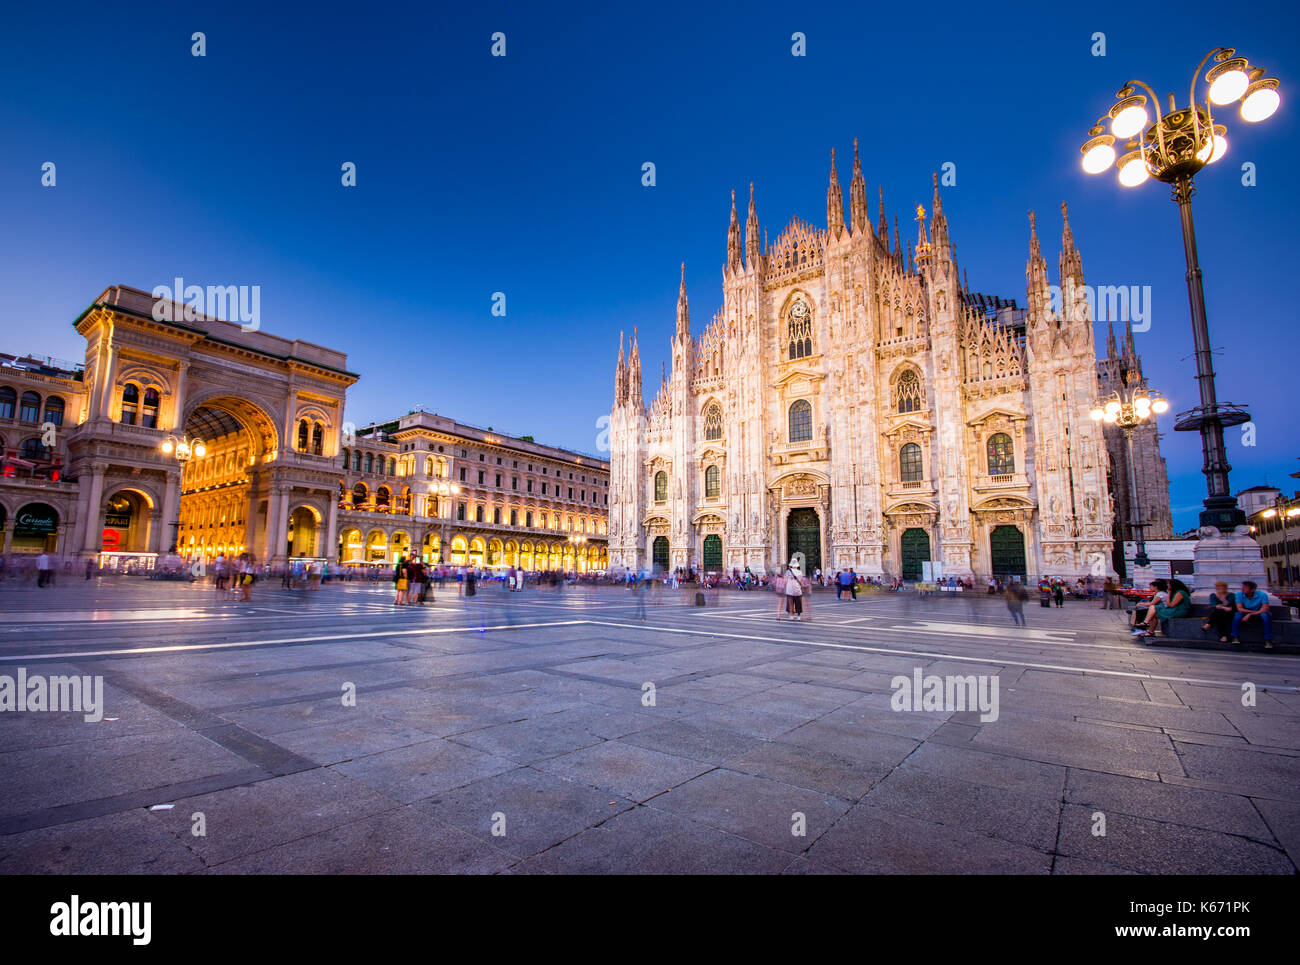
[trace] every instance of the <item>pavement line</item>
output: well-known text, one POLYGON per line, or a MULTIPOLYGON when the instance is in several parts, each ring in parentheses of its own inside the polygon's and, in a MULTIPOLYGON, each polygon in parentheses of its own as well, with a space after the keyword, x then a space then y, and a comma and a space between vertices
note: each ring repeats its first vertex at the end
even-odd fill
POLYGON ((596 622, 588 620, 565 620, 526 624, 412 629, 266 640, 119 649, 111 650, 15 655, 0 655, 0 663, 28 660, 59 660, 90 657, 149 654, 268 646, 398 636, 409 636, 524 629, 589 624, 596 622))
MULTIPOLYGON (((1229 681, 1172 676, 1141 672, 1131 672, 1062 665, 1032 663, 1021 660, 979 657, 933 652, 862 646, 700 630, 672 628, 659 626, 651 628, 641 624, 626 624, 595 620, 586 622, 625 629, 653 629, 658 632, 675 633, 699 636, 718 637, 858 651, 910 657, 923 657, 996 666, 1007 665, 1036 669, 1138 679, 1224 686, 1240 688, 1242 680, 1229 681)), ((1300 693, 1300 686, 1259 684, 1258 690, 1300 693)))

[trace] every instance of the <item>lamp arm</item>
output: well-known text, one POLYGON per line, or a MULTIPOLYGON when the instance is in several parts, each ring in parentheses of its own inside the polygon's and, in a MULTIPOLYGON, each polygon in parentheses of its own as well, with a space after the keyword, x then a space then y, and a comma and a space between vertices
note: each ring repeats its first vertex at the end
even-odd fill
MULTIPOLYGON (((1189 109, 1192 113, 1194 139, 1198 145, 1200 141, 1199 120, 1199 115, 1196 109, 1195 88, 1201 71, 1210 58, 1222 53, 1231 52, 1230 48, 1216 47, 1207 53, 1201 60, 1193 74, 1189 87, 1189 109)), ((1214 132, 1212 112, 1212 103, 1207 94, 1206 104, 1207 120, 1211 139, 1213 138, 1214 132)))

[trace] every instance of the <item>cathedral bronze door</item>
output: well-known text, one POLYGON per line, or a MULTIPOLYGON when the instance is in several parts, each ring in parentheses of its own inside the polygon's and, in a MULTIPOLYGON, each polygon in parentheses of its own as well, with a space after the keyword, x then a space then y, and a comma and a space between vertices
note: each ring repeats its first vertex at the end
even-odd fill
POLYGON ((655 572, 667 573, 669 566, 669 541, 667 537, 659 536, 654 539, 652 546, 652 561, 655 572))
POLYGON ((720 536, 712 534, 705 537, 703 544, 703 569, 706 573, 711 572, 720 572, 722 567, 722 542, 720 536))
POLYGON ((1024 535, 1017 527, 1008 525, 994 527, 990 534, 990 555, 992 576, 1018 576, 1023 580, 1027 575, 1024 535))
POLYGON ((922 563, 931 559, 929 535, 924 529, 910 528, 901 533, 900 542, 901 573, 902 579, 915 581, 922 578, 922 563))
POLYGON ((787 535, 788 557, 793 558, 802 553, 804 575, 811 575, 821 567, 820 521, 817 512, 810 508, 799 508, 791 511, 787 521, 787 535))

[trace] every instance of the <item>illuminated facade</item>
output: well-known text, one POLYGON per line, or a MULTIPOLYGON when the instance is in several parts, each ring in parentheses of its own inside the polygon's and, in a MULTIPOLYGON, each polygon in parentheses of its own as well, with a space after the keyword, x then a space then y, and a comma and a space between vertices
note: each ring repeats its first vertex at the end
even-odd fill
POLYGON ((338 558, 346 564, 391 562, 399 556, 416 556, 430 563, 481 566, 519 566, 527 570, 603 571, 607 563, 608 463, 603 460, 470 426, 436 414, 417 411, 392 422, 359 428, 342 449, 343 476, 339 485, 340 529, 338 558))
POLYGON ((683 272, 670 365, 648 408, 643 402, 639 341, 634 333, 629 356, 620 344, 611 421, 611 567, 767 571, 800 554, 809 570, 855 568, 859 574, 917 579, 931 559, 952 575, 1086 576, 1111 570, 1113 512, 1106 438, 1088 415, 1101 386, 1079 251, 1065 219, 1057 289, 1051 285, 1031 213, 1026 309, 972 293, 960 275, 935 179, 931 217, 917 207, 917 247, 904 253, 896 216, 891 247, 882 191, 877 228, 872 226, 856 147, 847 222, 833 154, 825 230, 795 218, 771 246, 762 245, 752 186, 743 248, 733 192, 721 308, 697 340, 692 334, 683 272))

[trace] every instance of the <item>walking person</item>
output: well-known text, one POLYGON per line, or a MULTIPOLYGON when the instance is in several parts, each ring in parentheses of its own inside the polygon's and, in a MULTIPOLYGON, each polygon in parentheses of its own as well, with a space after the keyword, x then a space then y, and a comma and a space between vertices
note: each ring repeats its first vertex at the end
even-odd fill
POLYGON ((409 586, 407 600, 408 605, 422 605, 424 582, 424 567, 422 562, 416 558, 407 563, 409 586))
POLYGON ((1012 579, 1008 584, 1004 595, 1007 607, 1012 617, 1014 625, 1027 626, 1023 610, 1024 604, 1028 597, 1028 591, 1019 581, 1012 579))
POLYGON ((51 569, 50 558, 46 552, 42 552, 38 558, 37 563, 37 586, 42 588, 47 586, 50 580, 51 574, 51 569))
POLYGON ((1040 579, 1038 584, 1038 588, 1040 596, 1040 607, 1049 609, 1051 604, 1052 588, 1050 580, 1045 576, 1040 579))
POLYGON ((1053 588, 1053 594, 1055 603, 1058 608, 1063 607, 1064 597, 1064 582, 1058 579, 1053 588))
POLYGON ((1103 609, 1120 609, 1120 599, 1119 586, 1112 577, 1107 576, 1103 585, 1103 609))
POLYGON ((789 613, 792 620, 801 621, 803 608, 803 587, 798 573, 792 566, 788 566, 785 575, 785 595, 789 613))
POLYGON ((404 558, 399 557, 394 567, 393 580, 395 591, 394 605, 405 605, 407 601, 407 596, 409 585, 406 563, 404 558))
POLYGON ((242 601, 251 603, 251 587, 256 578, 256 572, 254 564, 247 553, 240 556, 240 564, 238 572, 239 587, 242 593, 242 601))

